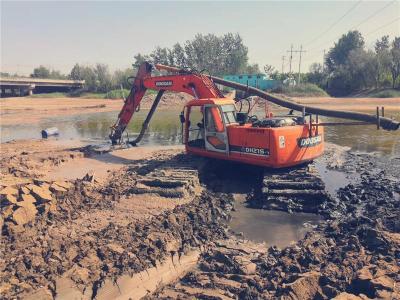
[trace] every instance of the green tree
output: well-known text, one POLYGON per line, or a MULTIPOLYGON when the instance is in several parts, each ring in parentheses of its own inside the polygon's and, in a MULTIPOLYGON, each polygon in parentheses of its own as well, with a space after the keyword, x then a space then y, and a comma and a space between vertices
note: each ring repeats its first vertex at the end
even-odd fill
POLYGON ((153 63, 158 64, 168 65, 169 63, 168 49, 166 48, 162 48, 158 46, 157 46, 155 50, 150 54, 150 57, 153 63))
POLYGON ((128 68, 124 70, 116 70, 113 75, 112 80, 112 88, 114 89, 118 89, 122 86, 125 89, 130 89, 131 87, 131 83, 128 82, 128 78, 134 76, 135 76, 135 69, 129 68, 128 68))
POLYGON ((256 64, 251 64, 247 65, 243 72, 243 73, 252 74, 257 74, 261 73, 260 69, 258 64, 254 63, 256 64))
POLYGON ((363 50, 364 45, 364 41, 361 33, 355 30, 356 31, 350 31, 342 36, 334 46, 334 47, 330 49, 325 59, 325 63, 327 67, 328 77, 329 77, 328 88, 329 93, 336 96, 346 95, 361 85, 363 78, 361 80, 355 77, 359 72, 360 68, 355 65, 349 66, 349 58, 351 53, 353 53, 352 62, 354 62, 358 60, 363 53, 356 51, 363 50))
POLYGON ((327 79, 327 75, 324 71, 323 65, 319 63, 314 63, 310 65, 309 71, 306 75, 306 81, 317 85, 322 88, 326 87, 327 79))
POLYGON ((355 30, 356 31, 350 31, 342 36, 334 46, 334 47, 330 49, 326 57, 326 64, 330 72, 335 71, 339 67, 345 65, 348 61, 348 56, 352 50, 362 49, 364 46, 364 39, 359 31, 355 30))
POLYGON ((106 92, 110 90, 111 90, 112 84, 112 78, 107 65, 97 63, 94 70, 96 77, 96 89, 94 90, 101 92, 106 92))
POLYGON ((391 58, 390 69, 392 77, 392 87, 395 88, 396 86, 396 82, 398 78, 400 75, 400 37, 395 37, 394 41, 392 42, 392 46, 390 50, 391 58))
POLYGON ((30 77, 35 78, 50 78, 50 70, 47 68, 41 65, 40 67, 34 68, 33 72, 30 76, 30 77))
POLYGON ((384 78, 385 78, 389 72, 390 74, 391 57, 389 49, 390 47, 389 36, 387 35, 376 41, 375 46, 375 60, 374 64, 375 66, 374 70, 375 86, 378 88, 381 84, 384 78))
POLYGON ((370 50, 366 51, 363 49, 356 49, 351 51, 348 57, 348 63, 345 69, 351 74, 348 80, 348 86, 350 87, 350 91, 360 90, 361 89, 370 87, 376 85, 377 71, 377 61, 374 52, 370 50))
POLYGON ((146 61, 150 61, 151 59, 149 55, 143 55, 139 53, 138 54, 134 56, 134 60, 133 67, 135 68, 139 67, 142 63, 146 61))
MULTIPOLYGON (((186 41, 183 46, 177 42, 171 49, 166 48, 156 47, 154 51, 149 55, 138 54, 134 57, 135 61, 133 65, 138 66, 144 61, 150 61, 154 63, 168 64, 180 67, 187 67, 199 71, 205 71, 215 75, 236 74, 248 71, 248 50, 239 34, 228 33, 222 36, 217 36, 213 34, 202 35, 198 34, 191 40, 186 41)), ((253 64, 250 69, 256 67, 253 64)))
POLYGON ((82 68, 79 64, 75 64, 71 71, 69 76, 68 77, 73 80, 83 80, 83 72, 82 68))
POLYGON ((176 43, 173 47, 170 52, 170 64, 174 66, 181 67, 186 67, 187 65, 187 60, 185 54, 184 48, 178 43, 176 43))

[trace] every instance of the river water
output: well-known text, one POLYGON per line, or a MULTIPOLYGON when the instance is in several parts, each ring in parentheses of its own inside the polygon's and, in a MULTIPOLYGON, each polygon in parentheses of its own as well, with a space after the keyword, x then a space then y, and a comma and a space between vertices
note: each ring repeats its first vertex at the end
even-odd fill
MULTIPOLYGON (((243 233, 244 237, 259 242, 265 242, 269 245, 275 245, 283 247, 303 237, 307 231, 320 222, 320 217, 310 214, 290 214, 283 212, 262 210, 247 208, 242 194, 237 197, 236 210, 232 215, 230 226, 233 231, 243 233)), ((60 134, 57 139, 64 141, 71 140, 78 140, 93 143, 106 141, 110 130, 110 126, 114 123, 118 113, 114 112, 97 113, 53 118, 49 118, 39 124, 15 126, 2 126, 1 131, 1 142, 17 139, 24 139, 41 138, 41 130, 50 127, 58 127, 60 134)), ((353 150, 366 153, 376 152, 380 155, 390 157, 400 157, 400 132, 389 132, 377 129, 373 126, 338 126, 325 128, 325 141, 349 147, 353 150)), ((151 122, 147 133, 140 144, 147 145, 173 145, 181 143, 181 127, 178 110, 165 110, 156 112, 151 122)), ((330 193, 334 193, 340 187, 345 185, 347 181, 343 174, 333 171, 327 170, 323 165, 319 165, 319 169, 325 179, 330 180, 327 185, 330 193)), ((132 137, 139 132, 147 111, 139 111, 135 116, 128 129, 132 137)), ((392 114, 398 121, 400 118, 400 112, 392 114)), ((326 118, 322 121, 332 121, 332 119, 326 118)))
MULTIPOLYGON (((61 133, 58 139, 64 140, 72 139, 107 140, 111 125, 115 122, 118 112, 105 112, 101 113, 86 114, 53 118, 49 118, 37 124, 10 126, 2 126, 1 131, 1 142, 5 142, 13 139, 24 139, 41 138, 40 130, 50 127, 57 127, 61 133)), ((382 130, 376 130, 376 126, 334 126, 325 128, 325 141, 343 146, 347 146, 356 151, 371 153, 372 152, 377 152, 383 155, 392 156, 396 156, 400 155, 400 131, 394 132, 389 132, 382 130)), ((164 110, 155 112, 147 133, 141 143, 148 145, 164 145, 179 144, 181 141, 181 126, 178 116, 181 110, 164 110)), ((147 110, 136 113, 127 130, 133 136, 139 132, 143 121, 147 114, 147 110)), ((400 112, 391 113, 387 111, 387 115, 392 115, 395 119, 400 120, 400 112)), ((334 119, 326 118, 322 121, 331 121, 334 119)))

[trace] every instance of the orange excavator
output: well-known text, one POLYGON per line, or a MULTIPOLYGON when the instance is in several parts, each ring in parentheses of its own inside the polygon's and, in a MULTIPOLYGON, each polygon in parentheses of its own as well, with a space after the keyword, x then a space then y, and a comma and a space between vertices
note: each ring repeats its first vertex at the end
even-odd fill
POLYGON ((318 122, 318 114, 358 120, 358 124, 376 123, 385 129, 393 130, 399 128, 399 123, 379 115, 376 116, 349 112, 338 112, 332 115, 332 111, 326 111, 315 108, 302 106, 266 93, 254 88, 189 70, 144 62, 139 67, 130 92, 111 132, 110 137, 113 145, 120 143, 123 134, 133 115, 140 107, 140 103, 147 89, 159 91, 145 120, 139 135, 131 144, 135 145, 141 140, 154 113, 165 91, 183 92, 195 97, 185 105, 180 117, 183 128, 183 141, 187 153, 212 158, 234 161, 263 167, 276 168, 290 167, 309 162, 323 154, 324 148, 324 133, 323 129, 326 124, 318 122), (250 116, 245 112, 237 111, 234 100, 224 96, 215 84, 220 84, 245 91, 249 95, 256 95, 274 103, 302 112, 301 115, 268 116, 260 120, 254 116, 250 116), (167 75, 157 76, 151 76, 154 69, 167 72, 167 75), (316 120, 312 119, 312 114, 316 114, 316 120))

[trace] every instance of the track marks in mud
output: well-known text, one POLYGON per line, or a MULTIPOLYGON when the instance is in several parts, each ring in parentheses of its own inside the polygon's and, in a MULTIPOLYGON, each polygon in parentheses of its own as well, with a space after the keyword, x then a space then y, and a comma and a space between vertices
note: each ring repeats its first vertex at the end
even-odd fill
MULTIPOLYGON (((75 291, 93 297, 100 291, 107 278, 114 279, 125 274, 134 274, 156 266, 165 259, 172 256, 180 257, 192 249, 207 244, 210 240, 226 237, 226 229, 223 220, 227 218, 233 204, 233 198, 223 194, 212 194, 201 190, 197 179, 197 172, 191 159, 181 155, 164 155, 157 162, 157 169, 154 168, 154 160, 143 161, 113 173, 108 183, 98 186, 94 183, 77 180, 68 193, 57 199, 57 210, 46 218, 37 219, 36 223, 26 226, 23 232, 16 234, 10 233, 2 238, 2 252, 6 254, 2 263, 2 285, 5 295, 12 297, 18 295, 28 294, 42 286, 46 287, 54 296, 59 292, 56 283, 60 277, 68 280, 75 287, 75 291), (136 197, 135 188, 140 181, 152 179, 162 173, 168 184, 181 180, 186 190, 184 196, 175 198, 176 208, 158 211, 157 217, 136 218, 123 222, 114 222, 115 216, 100 226, 82 227, 82 216, 102 211, 101 218, 109 218, 108 212, 113 212, 123 198, 126 202, 131 197, 136 197)), ((150 190, 150 195, 159 193, 150 190)))

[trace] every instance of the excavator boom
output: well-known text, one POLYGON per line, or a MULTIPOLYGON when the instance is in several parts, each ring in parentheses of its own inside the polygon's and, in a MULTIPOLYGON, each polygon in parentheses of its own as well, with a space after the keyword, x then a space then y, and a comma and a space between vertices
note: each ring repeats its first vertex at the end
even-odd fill
POLYGON ((125 102, 116 122, 112 127, 112 131, 110 137, 112 144, 117 144, 120 140, 123 133, 135 112, 140 108, 140 104, 145 94, 147 89, 162 91, 166 91, 183 92, 193 96, 197 99, 214 98, 223 98, 223 95, 210 79, 210 78, 204 75, 181 71, 173 75, 157 76, 150 76, 153 68, 160 70, 169 70, 169 67, 161 65, 156 65, 154 66, 147 62, 143 62, 138 69, 137 75, 134 80, 130 93, 125 102))

